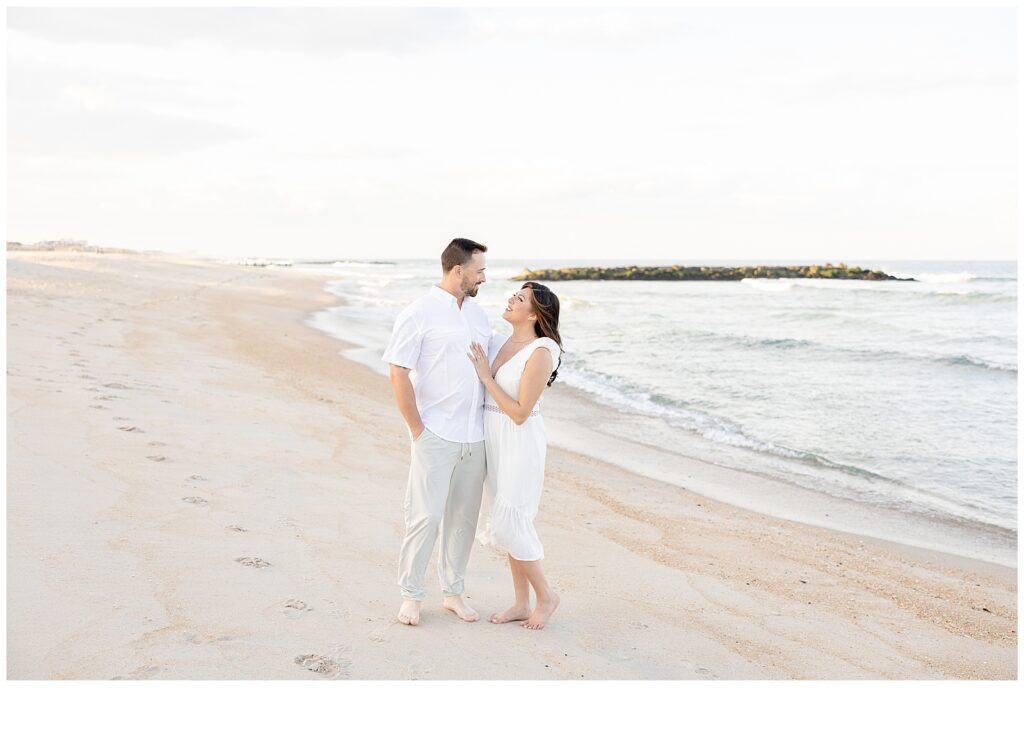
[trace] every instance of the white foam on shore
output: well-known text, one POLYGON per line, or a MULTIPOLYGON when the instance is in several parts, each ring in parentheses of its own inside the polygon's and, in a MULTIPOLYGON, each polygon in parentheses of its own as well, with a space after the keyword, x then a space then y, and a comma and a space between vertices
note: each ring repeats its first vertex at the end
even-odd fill
POLYGON ((779 279, 745 278, 740 282, 755 289, 770 292, 780 292, 792 289, 796 285, 791 280, 783 278, 779 279))
POLYGON ((861 536, 866 536, 1008 566, 1016 566, 1016 533, 996 526, 971 523, 958 518, 930 517, 831 495, 760 472, 728 465, 724 458, 717 464, 714 446, 696 437, 673 450, 639 440, 641 436, 658 437, 657 424, 666 421, 655 418, 640 419, 601 405, 577 389, 564 388, 545 397, 545 422, 550 445, 590 458, 594 458, 648 478, 683 487, 710 498, 769 516, 861 536))
POLYGON ((916 280, 920 282, 941 284, 952 283, 964 283, 973 281, 977 278, 975 274, 967 272, 950 272, 948 273, 924 273, 916 275, 911 275, 916 280))
MULTIPOLYGON (((360 319, 350 305, 342 304, 318 310, 305 320, 306 325, 321 331, 351 346, 338 352, 344 358, 365 366, 382 376, 388 377, 388 366, 381 359, 388 335, 379 325, 360 319)), ((345 287, 347 283, 331 280, 325 284, 324 291, 353 302, 352 296, 346 296, 345 287)), ((376 300, 363 301, 357 298, 355 302, 375 304, 376 300)))
MULTIPOLYGON (((867 469, 838 462, 818 454, 782 446, 750 436, 734 423, 696 409, 667 405, 656 401, 650 395, 583 368, 577 368, 566 376, 566 384, 582 392, 590 400, 628 413, 662 421, 672 428, 701 437, 715 444, 698 454, 701 458, 718 460, 735 469, 771 475, 790 484, 801 478, 801 485, 820 493, 883 507, 902 509, 908 513, 946 516, 966 523, 1004 527, 997 516, 970 503, 923 491, 867 469), (724 446, 731 447, 737 453, 726 453, 724 446)), ((674 436, 670 442, 665 431, 651 434, 651 445, 660 446, 678 442, 683 436, 674 436)), ((636 426, 639 421, 635 418, 629 422, 636 426)))

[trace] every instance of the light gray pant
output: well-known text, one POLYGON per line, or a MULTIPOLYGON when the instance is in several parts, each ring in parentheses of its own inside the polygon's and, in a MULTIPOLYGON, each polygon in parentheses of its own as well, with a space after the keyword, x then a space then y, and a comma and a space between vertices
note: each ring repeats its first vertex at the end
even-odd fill
POLYGON ((441 545, 438 560, 438 576, 445 595, 461 595, 464 591, 464 577, 476 531, 486 468, 484 441, 466 444, 443 440, 426 429, 412 444, 410 469, 404 507, 406 531, 399 555, 399 584, 404 599, 422 600, 425 594, 424 581, 428 562, 440 529, 441 545))

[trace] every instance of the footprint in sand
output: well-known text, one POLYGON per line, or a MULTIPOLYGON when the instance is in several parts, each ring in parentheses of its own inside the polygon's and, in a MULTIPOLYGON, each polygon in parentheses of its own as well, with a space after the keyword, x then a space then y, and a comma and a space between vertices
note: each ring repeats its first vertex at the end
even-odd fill
POLYGON ((106 406, 94 404, 95 405, 91 405, 88 407, 95 409, 110 409, 106 407, 106 406))
POLYGON ((119 426, 118 429, 125 432, 144 433, 142 429, 136 426, 119 426))
POLYGON ((114 416, 113 419, 116 420, 123 421, 130 420, 130 418, 122 416, 114 416))
POLYGON ((193 632, 184 634, 184 640, 189 643, 199 645, 203 645, 211 643, 223 643, 234 639, 232 636, 226 635, 219 636, 198 634, 193 632))
POLYGON ((117 382, 107 383, 102 386, 113 389, 132 389, 129 387, 121 383, 117 382))
POLYGON ((147 443, 147 445, 151 446, 162 447, 167 446, 167 444, 163 442, 156 441, 152 441, 147 443))
POLYGON ((415 649, 409 652, 409 657, 414 660, 414 663, 408 664, 407 668, 408 678, 412 680, 417 680, 424 677, 429 677, 433 670, 433 666, 426 666, 420 663, 423 654, 419 651, 415 649))
POLYGON ((147 679, 154 676, 159 673, 160 670, 158 666, 152 665, 154 666, 146 666, 137 668, 127 676, 116 676, 112 678, 112 680, 143 679, 147 679))
POLYGON ((189 479, 195 481, 206 481, 206 478, 201 475, 197 474, 192 474, 194 475, 190 475, 189 479))
POLYGON ((80 374, 77 378, 84 379, 93 380, 97 379, 96 377, 88 374, 80 374))
POLYGON ((263 568, 271 566, 269 562, 257 557, 240 557, 235 559, 235 561, 245 566, 257 568, 263 568))
POLYGON ((351 663, 350 659, 344 658, 337 659, 316 654, 302 654, 295 657, 294 663, 313 672, 329 678, 336 678, 340 676, 344 677, 348 675, 347 670, 351 663))
POLYGON ((309 606, 303 601, 296 599, 290 599, 284 602, 284 615, 292 619, 302 617, 304 613, 312 612, 313 608, 309 606))
POLYGON ((167 457, 160 455, 152 455, 145 458, 157 462, 162 462, 168 460, 167 457))
POLYGON ((105 395, 94 396, 93 400, 94 399, 104 401, 110 401, 115 400, 121 398, 119 396, 105 395))
POLYGON ((204 498, 196 496, 190 496, 181 498, 182 500, 191 504, 202 505, 206 505, 209 503, 204 498))
POLYGON ((237 525, 232 524, 225 526, 226 529, 231 530, 235 532, 242 532, 240 533, 248 532, 248 529, 237 525))

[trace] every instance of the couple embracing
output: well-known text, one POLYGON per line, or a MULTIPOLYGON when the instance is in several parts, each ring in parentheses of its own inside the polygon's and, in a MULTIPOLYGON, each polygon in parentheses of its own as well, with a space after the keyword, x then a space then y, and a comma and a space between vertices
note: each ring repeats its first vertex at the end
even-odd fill
POLYGON ((519 621, 529 629, 543 629, 560 600, 545 578, 541 566, 543 548, 534 527, 544 479, 546 437, 538 406, 541 394, 555 379, 561 360, 561 341, 558 331, 559 301, 546 286, 529 281, 510 297, 502 316, 513 329, 509 338, 492 331, 486 314, 473 300, 486 278, 485 246, 467 239, 455 239, 441 252, 442 281, 399 313, 383 360, 390 365, 391 385, 411 438, 411 462, 404 506, 406 528, 399 555, 399 583, 403 600, 397 619, 408 625, 418 625, 427 564, 439 534, 438 575, 443 592, 443 606, 468 623, 480 616, 463 600, 465 574, 474 538, 507 552, 514 588, 514 602, 506 611, 489 616, 492 623, 519 621), (531 609, 531 586, 537 601, 531 609))

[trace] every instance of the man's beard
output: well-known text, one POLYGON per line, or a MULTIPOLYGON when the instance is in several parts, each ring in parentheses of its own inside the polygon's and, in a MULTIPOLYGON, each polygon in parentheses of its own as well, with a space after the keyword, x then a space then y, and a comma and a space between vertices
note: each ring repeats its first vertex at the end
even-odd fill
POLYGON ((478 292, 479 284, 474 284, 468 287, 463 286, 464 295, 471 297, 476 297, 478 292))

